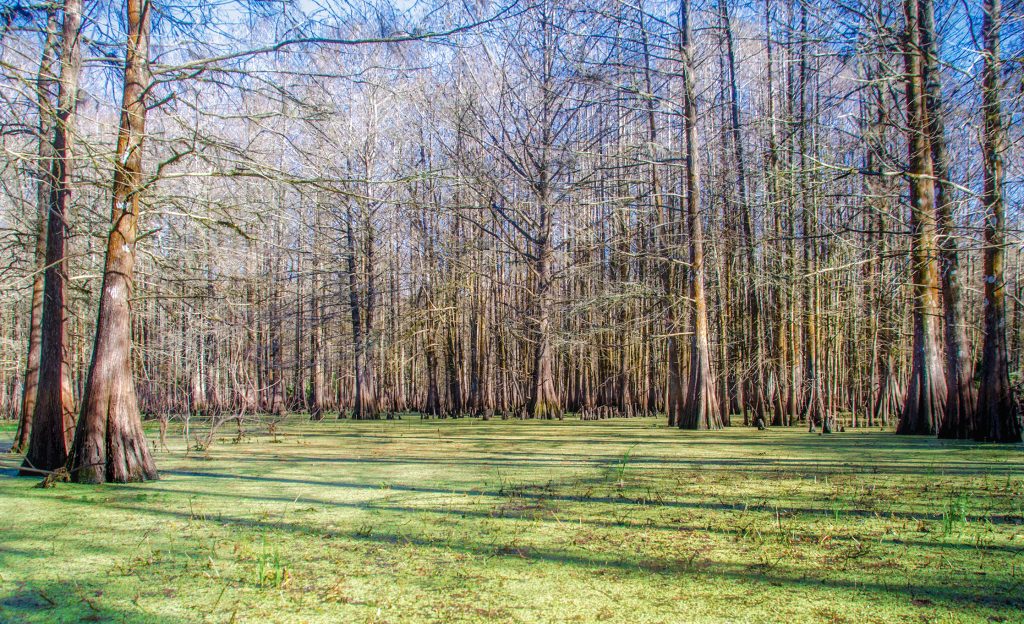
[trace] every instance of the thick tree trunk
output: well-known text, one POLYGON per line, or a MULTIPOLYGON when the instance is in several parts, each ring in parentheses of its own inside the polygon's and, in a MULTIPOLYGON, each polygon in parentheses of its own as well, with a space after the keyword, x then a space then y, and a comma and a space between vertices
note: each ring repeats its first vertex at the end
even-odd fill
POLYGON ((38 164, 35 269, 32 292, 28 349, 18 427, 11 452, 22 452, 28 449, 37 398, 41 354, 42 324, 47 247, 47 240, 51 171, 53 156, 54 107, 52 90, 55 77, 53 72, 57 54, 59 24, 56 9, 50 8, 48 12, 45 40, 43 46, 36 88, 36 93, 39 116, 39 160, 38 164))
POLYGON ((983 34, 985 47, 983 76, 984 168, 985 239, 984 262, 984 319, 985 333, 981 367, 981 379, 975 435, 976 439, 995 442, 1021 442, 1022 427, 1018 405, 1009 382, 1006 339, 1005 284, 1004 270, 1006 235, 1004 193, 1003 189, 1004 167, 1002 157, 1007 145, 1000 102, 1000 48, 1001 0, 985 0, 983 34))
POLYGON ((531 313, 528 320, 529 338, 532 343, 532 361, 530 370, 529 391, 526 407, 527 417, 549 419, 563 418, 562 405, 554 383, 554 359, 551 324, 553 243, 552 239, 555 211, 551 196, 552 172, 555 166, 552 154, 556 133, 556 79, 554 71, 557 43, 555 28, 550 19, 553 7, 545 2, 540 7, 541 50, 542 60, 540 83, 542 97, 538 122, 540 133, 536 157, 532 157, 534 174, 532 184, 537 211, 536 228, 531 236, 532 254, 529 259, 531 291, 531 313))
POLYGON ((897 433, 935 435, 943 418, 947 390, 939 346, 938 318, 940 313, 938 299, 938 274, 934 192, 934 174, 929 137, 923 62, 920 34, 920 18, 918 0, 905 0, 906 33, 904 45, 905 78, 908 132, 909 180, 910 189, 914 335, 911 375, 897 433))
POLYGON ((57 117, 55 121, 51 165, 48 182, 48 205, 43 303, 41 322, 39 370, 36 402, 29 435, 29 447, 20 474, 38 474, 38 470, 51 471, 64 466, 68 455, 68 445, 74 425, 74 399, 67 363, 65 289, 67 278, 65 255, 67 232, 67 214, 71 198, 71 177, 79 76, 81 67, 80 34, 82 5, 81 0, 68 0, 64 3, 60 61, 61 65, 57 117))
POLYGON ((689 0, 680 0, 681 55, 684 93, 685 157, 686 171, 684 198, 686 204, 690 251, 689 294, 694 306, 692 325, 689 380, 677 426, 686 429, 718 429, 723 426, 711 364, 707 303, 704 286, 704 258, 703 235, 700 211, 699 178, 697 154, 697 109, 694 85, 693 54, 689 8, 689 0))
POLYGON ((533 357, 529 399, 527 405, 527 415, 533 418, 546 419, 562 418, 561 404, 554 383, 550 320, 551 261, 552 251, 548 234, 545 232, 535 246, 536 254, 533 264, 534 272, 534 291, 532 295, 534 299, 534 311, 530 320, 531 329, 530 334, 533 343, 533 357))
POLYGON ((963 317, 959 267, 959 255, 953 215, 953 185, 950 180, 949 161, 944 129, 938 44, 935 26, 934 0, 919 0, 920 38, 922 50, 926 109, 929 131, 929 138, 935 178, 934 184, 936 217, 940 257, 940 271, 944 324, 946 397, 944 413, 938 429, 939 438, 970 438, 977 405, 977 392, 973 384, 973 364, 969 356, 965 323, 963 317))
POLYGON ((127 0, 128 35, 122 109, 116 155, 111 226, 108 238, 105 267, 93 353, 84 395, 83 406, 69 463, 72 480, 89 483, 142 481, 158 478, 156 467, 149 453, 143 431, 136 395, 131 362, 131 301, 138 219, 142 188, 142 145, 145 131, 146 93, 151 81, 148 70, 150 6, 149 0, 127 0))

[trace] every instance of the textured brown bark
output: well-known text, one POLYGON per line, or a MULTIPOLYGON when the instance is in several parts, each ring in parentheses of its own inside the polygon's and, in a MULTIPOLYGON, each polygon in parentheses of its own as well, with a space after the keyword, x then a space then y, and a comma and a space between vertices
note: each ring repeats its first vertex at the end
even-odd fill
POLYGON ((699 176, 697 156, 697 110, 693 72, 693 50, 688 0, 680 0, 680 49, 682 65, 686 177, 683 196, 685 201, 690 253, 689 282, 689 295, 693 302, 692 330, 689 379, 678 422, 679 427, 685 429, 718 429, 723 426, 711 363, 707 304, 704 286, 704 255, 702 226, 700 213, 699 176))
MULTIPOLYGON (((530 393, 526 408, 529 417, 544 419, 562 418, 561 404, 554 385, 553 362, 550 322, 551 258, 552 252, 548 235, 545 231, 535 245, 536 255, 533 265, 534 289, 532 295, 534 302, 534 311, 530 319, 530 335, 533 342, 533 358, 531 370, 530 393)), ((548 217, 542 216, 542 225, 548 217)), ((546 209, 542 207, 542 214, 547 214, 546 209)), ((549 229, 551 225, 545 226, 541 229, 549 229)))
POLYGON ((977 405, 977 392, 973 383, 973 363, 970 359, 963 311, 959 269, 959 253, 953 216, 953 185, 950 180, 949 162, 943 116, 938 44, 935 26, 934 0, 919 0, 920 22, 920 36, 923 58, 925 101, 934 174, 935 207, 940 259, 940 272, 944 325, 946 398, 943 416, 938 429, 939 438, 970 438, 977 405))
POLYGON ((913 318, 914 330, 912 368, 897 433, 935 435, 943 416, 947 390, 939 346, 938 257, 935 216, 934 177, 927 112, 918 0, 904 0, 906 25, 904 51, 909 166, 908 171, 911 207, 911 258, 913 289, 913 318))
POLYGON ((551 7, 544 5, 540 14, 542 64, 541 73, 540 143, 535 161, 535 174, 532 184, 538 214, 536 233, 532 236, 531 275, 531 312, 528 322, 528 331, 532 346, 532 361, 526 412, 529 417, 546 419, 563 418, 562 405, 554 384, 553 353, 551 338, 552 259, 553 251, 551 238, 554 219, 554 207, 551 200, 552 150, 554 144, 556 97, 554 72, 556 37, 550 14, 551 7))
POLYGON ((981 385, 978 400, 977 419, 974 434, 976 439, 995 442, 1021 442, 1022 427, 1018 405, 1009 383, 1006 336, 1005 289, 1005 256, 1006 234, 1004 193, 1003 188, 1004 169, 1003 156, 1007 143, 1000 101, 1000 85, 1001 53, 1000 46, 1001 0, 985 0, 983 20, 984 59, 982 95, 984 170, 985 239, 984 260, 984 321, 985 333, 981 365, 981 385))
POLYGON ((69 460, 69 467, 73 481, 91 483, 145 481, 159 478, 147 446, 137 402, 131 362, 131 301, 138 219, 142 188, 142 145, 145 132, 146 91, 150 83, 148 67, 150 8, 149 0, 128 0, 126 5, 128 32, 122 108, 116 155, 111 222, 93 353, 84 395, 82 410, 69 460))
POLYGON ((18 429, 13 442, 12 452, 22 452, 28 449, 37 398, 41 354, 42 324, 46 262, 48 218, 51 187, 50 181, 53 153, 54 105, 53 101, 54 65, 57 53, 59 26, 56 9, 50 8, 48 12, 45 38, 42 51, 36 87, 37 104, 39 113, 38 140, 39 160, 38 167, 35 260, 35 272, 33 277, 28 348, 18 429))
POLYGON ((32 475, 40 470, 49 471, 62 467, 66 461, 71 432, 74 427, 74 400, 66 358, 66 328, 65 289, 67 278, 65 255, 67 232, 67 214, 71 199, 71 179, 79 76, 81 67, 80 36, 82 0, 67 0, 64 5, 61 41, 59 94, 48 185, 46 249, 37 394, 29 438, 29 446, 20 474, 32 475))

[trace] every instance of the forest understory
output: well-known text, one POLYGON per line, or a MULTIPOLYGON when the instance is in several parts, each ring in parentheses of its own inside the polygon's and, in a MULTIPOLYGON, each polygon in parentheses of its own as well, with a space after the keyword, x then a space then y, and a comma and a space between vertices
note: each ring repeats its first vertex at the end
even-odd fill
MULTIPOLYGON (((613 419, 599 422, 454 419, 363 422, 330 418, 312 423, 305 414, 222 427, 212 436, 195 420, 186 438, 181 422, 170 423, 162 449, 154 422, 146 423, 162 478, 147 484, 90 486, 62 483, 40 490, 38 478, 18 478, 15 455, 0 459, 0 516, 17 519, 30 509, 31 522, 8 523, 0 534, 0 622, 478 622, 1021 622, 1024 605, 1024 455, 1021 448, 862 429, 816 436, 799 427, 688 432, 666 427, 663 418, 613 419)), ((0 445, 9 446, 15 429, 3 424, 0 445)))

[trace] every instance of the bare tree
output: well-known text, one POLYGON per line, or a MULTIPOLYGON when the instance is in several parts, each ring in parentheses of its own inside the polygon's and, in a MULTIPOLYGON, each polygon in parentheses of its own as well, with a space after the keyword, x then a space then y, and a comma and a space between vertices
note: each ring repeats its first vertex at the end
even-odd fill
POLYGON ((31 429, 30 443, 22 468, 22 474, 31 474, 37 470, 50 471, 63 467, 68 455, 68 446, 74 425, 74 398, 67 363, 67 329, 65 292, 67 283, 66 242, 68 231, 67 217, 72 193, 73 146, 76 131, 75 123, 81 62, 80 44, 82 0, 66 0, 62 12, 62 24, 58 105, 54 131, 51 168, 47 182, 49 198, 48 203, 45 269, 37 399, 31 429))
POLYGON ((983 33, 984 40, 982 94, 984 141, 984 188, 983 199, 985 211, 984 288, 984 342, 981 365, 981 387, 978 403, 978 415, 974 433, 977 439, 999 442, 1019 442, 1023 438, 1019 409, 1009 383, 1006 335, 1005 278, 1006 212, 1004 201, 1004 172, 1003 155, 1006 149, 1006 138, 1000 100, 1000 80, 1001 52, 1000 48, 1001 0, 986 0, 984 4, 983 33))
POLYGON ((904 0, 905 26, 904 55, 907 116, 908 172, 910 191, 914 338, 911 374, 897 432, 905 434, 936 434, 943 417, 946 397, 946 385, 939 344, 938 251, 936 235, 934 174, 929 137, 931 132, 928 122, 924 68, 925 58, 921 38, 921 18, 918 0, 904 0))
POLYGON ((49 8, 47 12, 45 36, 36 84, 36 96, 39 115, 38 134, 38 148, 39 154, 37 192, 37 216, 35 240, 35 273, 33 277, 30 324, 22 400, 19 424, 12 448, 13 452, 22 452, 28 449, 37 399, 41 353, 43 304, 44 298, 44 278, 46 270, 47 237, 50 191, 50 172, 53 148, 54 105, 53 101, 54 65, 57 60, 59 24, 56 8, 49 8))
POLYGON ((697 151, 698 147, 697 124, 698 115, 694 79, 692 31, 689 0, 681 0, 679 6, 680 56, 683 85, 684 155, 686 169, 683 199, 686 205, 686 219, 689 238, 689 266, 687 272, 689 294, 694 307, 691 325, 692 332, 690 356, 689 379, 677 426, 686 429, 717 429, 723 426, 712 369, 707 306, 704 278, 705 274, 704 238, 700 205, 700 182, 697 151))
POLYGON ((150 0, 128 0, 126 10, 128 29, 121 118, 117 145, 110 232, 108 237, 105 266, 92 360, 83 398, 82 410, 69 459, 70 473, 74 481, 91 483, 140 481, 157 479, 158 475, 143 433, 131 362, 131 300, 133 289, 139 211, 143 190, 143 143, 147 110, 146 99, 150 84, 149 65, 149 36, 151 8, 150 0))

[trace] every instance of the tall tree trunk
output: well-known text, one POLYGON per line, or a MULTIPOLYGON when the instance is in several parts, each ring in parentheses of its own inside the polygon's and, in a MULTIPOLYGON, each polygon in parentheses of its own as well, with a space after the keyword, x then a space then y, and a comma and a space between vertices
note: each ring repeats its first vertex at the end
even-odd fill
POLYGON ((939 315, 937 247, 935 215, 934 174, 931 152, 924 80, 924 61, 921 44, 918 0, 904 0, 906 27, 904 51, 909 167, 908 173, 910 190, 914 336, 911 375, 897 433, 935 435, 942 420, 947 390, 940 353, 937 320, 939 315))
POLYGON ((807 3, 800 2, 800 31, 797 103, 799 107, 798 116, 798 147, 800 167, 798 183, 801 211, 801 226, 803 239, 804 321, 804 364, 808 387, 803 413, 812 432, 819 423, 823 432, 831 432, 832 427, 831 418, 824 397, 819 329, 820 291, 818 272, 819 257, 817 232, 818 226, 818 205, 813 191, 809 186, 809 152, 815 148, 809 127, 810 121, 808 113, 808 89, 810 77, 808 42, 809 37, 807 3))
POLYGON ((543 56, 541 75, 542 100, 539 120, 541 135, 535 162, 534 195, 538 210, 537 229, 533 239, 533 252, 530 264, 532 271, 530 278, 532 283, 531 302, 533 310, 529 320, 529 336, 533 343, 533 351, 529 395, 526 410, 530 417, 548 419, 563 418, 561 402, 554 383, 554 355, 551 339, 552 276, 554 207, 551 198, 552 169, 554 165, 551 153, 554 142, 555 87, 554 64, 556 41, 555 30, 550 18, 551 7, 545 3, 541 10, 541 48, 543 56))
POLYGON ((938 429, 939 438, 969 438, 977 406, 977 392, 973 384, 973 364, 969 356, 965 323, 963 317, 959 267, 959 253, 953 215, 953 186, 950 180, 949 161, 944 129, 938 44, 935 26, 934 0, 919 0, 920 39, 922 47, 926 113, 928 121, 929 137, 935 180, 934 184, 936 217, 940 257, 940 271, 944 324, 946 397, 944 413, 938 429))
POLYGON ((723 427, 711 364, 707 303, 704 287, 704 259, 703 236, 700 209, 700 196, 697 148, 697 110, 694 84, 693 51, 691 32, 689 0, 680 0, 680 50, 682 63, 686 176, 683 196, 686 204, 690 252, 689 293, 694 305, 690 359, 689 381, 677 426, 686 429, 718 429, 723 427))
MULTIPOLYGON (((772 231, 776 242, 774 250, 778 258, 771 265, 781 275, 785 274, 787 239, 784 235, 783 215, 779 202, 782 196, 779 145, 777 135, 774 87, 775 63, 772 26, 772 0, 765 0, 764 14, 767 91, 765 97, 766 116, 769 122, 765 160, 765 190, 768 208, 772 215, 772 231)), ((788 311, 790 307, 788 296, 789 286, 781 279, 777 279, 772 299, 775 304, 774 348, 776 352, 774 372, 775 380, 772 425, 781 426, 790 424, 791 398, 792 386, 789 382, 790 372, 788 311)))
MULTIPOLYGON (((553 364, 550 323, 551 273, 552 250, 548 231, 543 231, 535 246, 535 259, 533 263, 534 299, 534 311, 530 318, 531 330, 530 335, 533 341, 533 358, 529 399, 527 405, 527 412, 530 417, 545 419, 562 418, 561 404, 554 385, 553 364)), ((542 207, 542 224, 542 230, 550 230, 549 216, 546 207, 542 207)), ((546 203, 547 199, 544 192, 542 202, 546 203)))
POLYGON ((81 68, 80 36, 82 5, 81 0, 66 0, 63 9, 60 77, 57 116, 55 122, 51 165, 48 182, 48 205, 44 285, 37 398, 29 438, 29 447, 21 470, 21 474, 36 474, 37 470, 51 471, 63 466, 67 460, 70 435, 74 427, 74 399, 67 363, 65 289, 67 274, 65 262, 65 248, 67 233, 67 214, 71 198, 71 177, 73 166, 73 148, 79 79, 81 68))
MULTIPOLYGON (((902 395, 895 363, 895 355, 898 349, 898 331, 895 327, 899 315, 894 310, 896 303, 891 284, 883 279, 886 274, 883 259, 889 256, 888 233, 892 210, 884 180, 879 175, 868 175, 866 182, 866 190, 871 213, 867 220, 869 253, 873 256, 868 273, 869 293, 866 310, 870 314, 877 311, 871 319, 872 358, 869 385, 873 391, 868 420, 868 424, 888 425, 900 411, 902 395)), ((866 169, 872 173, 880 169, 884 157, 886 140, 886 126, 885 93, 877 64, 871 64, 868 74, 870 88, 866 91, 871 100, 865 105, 866 169)))
POLYGON ((84 395, 82 410, 69 463, 73 481, 91 483, 140 481, 158 478, 156 467, 149 453, 143 431, 134 384, 131 359, 131 301, 137 228, 142 188, 142 146, 145 132, 146 96, 150 81, 148 68, 150 7, 149 0, 126 0, 128 32, 121 118, 117 145, 111 222, 93 354, 84 395))
POLYGON ((324 318, 320 296, 321 282, 321 269, 318 240, 319 230, 319 213, 320 207, 317 203, 314 207, 314 222, 312 234, 313 264, 311 275, 311 285, 310 316, 311 322, 310 333, 310 382, 309 411, 311 420, 323 420, 326 401, 325 389, 324 354, 324 318))
MULTIPOLYGON (((646 13, 641 5, 638 9, 641 32, 641 41, 644 60, 644 92, 649 96, 646 105, 647 137, 651 150, 649 169, 649 181, 656 227, 654 238, 661 261, 656 270, 661 282, 663 296, 660 303, 664 313, 664 330, 666 334, 667 377, 665 387, 664 406, 669 426, 676 426, 681 408, 683 387, 678 348, 678 326, 675 309, 675 268, 669 256, 675 243, 673 221, 663 198, 658 166, 658 155, 655 151, 658 146, 656 114, 656 103, 653 86, 649 37, 644 21, 646 13)), ((648 397, 649 409, 656 410, 657 401, 648 397)), ((657 385, 651 382, 648 391, 654 396, 657 385)), ((649 361, 652 368, 659 363, 653 354, 649 361)))
MULTIPOLYGON (((760 307, 760 298, 755 275, 757 271, 755 241, 750 203, 748 199, 746 161, 741 128, 739 93, 733 26, 727 0, 718 0, 725 40, 729 85, 730 108, 729 131, 736 169, 735 178, 737 205, 741 220, 741 245, 744 251, 743 258, 745 262, 743 278, 744 306, 742 330, 746 338, 745 342, 753 342, 748 347, 746 361, 741 363, 745 369, 740 381, 745 385, 740 394, 753 411, 756 418, 764 419, 766 410, 764 353, 765 343, 765 327, 760 307)), ((748 405, 739 405, 747 423, 748 405)))
MULTIPOLYGON (((368 334, 372 327, 371 301, 374 294, 371 286, 367 286, 365 307, 360 298, 357 258, 357 248, 353 221, 354 216, 349 202, 346 221, 346 268, 348 275, 349 301, 354 349, 354 364, 355 392, 352 415, 354 419, 366 420, 379 418, 379 408, 377 400, 371 341, 368 334)), ((367 270, 370 274, 375 269, 368 257, 367 270)), ((372 274, 368 279, 368 284, 372 282, 372 274)))
POLYGON ((39 161, 37 167, 37 211, 35 257, 35 272, 33 278, 28 349, 18 429, 15 435, 12 452, 22 452, 28 449, 37 398, 41 354, 42 324, 46 262, 51 170, 53 155, 54 106, 52 90, 55 79, 54 70, 59 40, 59 27, 56 8, 49 8, 47 15, 46 36, 43 46, 36 87, 36 94, 39 118, 38 139, 39 161))
POLYGON ((1004 165, 1002 157, 1006 147, 1006 135, 1003 123, 1000 100, 1000 86, 1001 52, 1000 48, 1001 0, 986 0, 984 6, 983 39, 985 45, 982 94, 984 134, 984 190, 983 199, 985 207, 984 292, 984 320, 985 332, 981 368, 981 379, 975 435, 976 439, 997 442, 1019 442, 1023 437, 1018 406, 1009 383, 1006 338, 1005 297, 1005 208, 1003 192, 1004 165))

